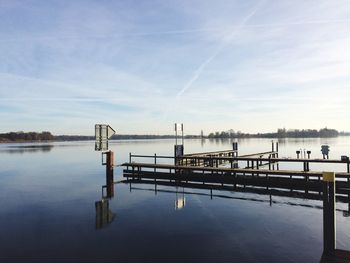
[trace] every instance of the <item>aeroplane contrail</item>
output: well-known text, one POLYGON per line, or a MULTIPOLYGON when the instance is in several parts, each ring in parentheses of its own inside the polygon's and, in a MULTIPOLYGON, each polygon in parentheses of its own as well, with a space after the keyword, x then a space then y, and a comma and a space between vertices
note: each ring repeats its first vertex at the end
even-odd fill
POLYGON ((229 34, 228 41, 223 41, 216 49, 211 56, 204 61, 195 71, 192 77, 191 78, 178 93, 176 96, 177 98, 181 97, 183 93, 187 91, 198 78, 199 78, 203 71, 217 56, 231 41, 234 37, 240 30, 249 20, 249 19, 255 15, 257 11, 260 7, 265 1, 260 1, 253 9, 240 23, 235 29, 234 31, 229 34))
MULTIPOLYGON (((0 43, 13 42, 33 41, 58 40, 81 39, 89 38, 100 39, 115 39, 133 37, 146 37, 150 36, 173 35, 182 35, 198 33, 205 32, 220 32, 225 31, 220 27, 210 27, 206 28, 197 28, 184 30, 182 29, 177 30, 159 31, 152 32, 132 33, 121 34, 101 35, 87 35, 83 36, 79 35, 52 35, 54 36, 47 35, 27 36, 7 37, 3 39, 0 39, 0 43)), ((234 25, 228 28, 231 30, 239 28, 239 29, 248 28, 260 28, 283 27, 288 26, 309 25, 345 23, 350 23, 350 19, 324 19, 322 20, 296 21, 297 22, 279 23, 256 24, 242 25, 234 25)))
POLYGON ((177 94, 174 101, 171 102, 173 103, 169 103, 168 107, 165 111, 163 115, 163 120, 167 119, 167 116, 169 112, 173 107, 177 100, 181 97, 183 93, 190 89, 194 82, 199 78, 203 71, 217 56, 231 41, 233 38, 240 30, 249 20, 249 19, 255 15, 257 11, 265 1, 266 0, 263 0, 256 4, 252 10, 239 24, 232 33, 229 34, 228 41, 223 40, 221 44, 216 48, 212 55, 203 62, 195 71, 193 75, 190 79, 184 86, 177 94))

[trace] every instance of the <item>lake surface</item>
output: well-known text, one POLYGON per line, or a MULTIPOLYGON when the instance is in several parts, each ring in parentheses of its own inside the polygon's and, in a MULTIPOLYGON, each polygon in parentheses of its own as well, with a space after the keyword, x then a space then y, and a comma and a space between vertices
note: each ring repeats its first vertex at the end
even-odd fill
MULTIPOLYGON (((102 200, 105 181, 105 167, 101 165, 101 152, 94 152, 94 142, 58 142, 45 144, 0 144, 0 262, 320 262, 323 246, 322 219, 322 202, 295 198, 271 196, 248 193, 213 190, 213 199, 206 190, 187 189, 158 185, 156 193, 152 185, 141 184, 131 185, 117 182, 114 189, 115 196, 109 200, 110 223, 100 228, 96 221, 95 202, 102 200)), ((288 139, 279 141, 280 156, 296 157, 295 150, 311 150, 314 158, 321 158, 320 145, 327 143, 331 147, 330 158, 338 158, 342 155, 350 155, 350 136, 328 139, 288 139)), ((174 140, 110 141, 110 149, 115 152, 115 163, 119 164, 128 161, 129 153, 146 154, 173 155, 174 140)), ((232 140, 185 140, 185 153, 232 149, 232 140)), ((343 216, 343 211, 337 211, 337 248, 350 250, 350 218, 343 216)), ((245 154, 271 150, 271 139, 239 139, 239 154, 245 154)), ((311 170, 346 171, 345 167, 328 165, 310 166, 311 170)), ((122 168, 118 167, 114 172, 114 181, 123 181, 122 168)), ((289 168, 303 169, 301 167, 281 164, 280 169, 289 168)), ((337 209, 347 209, 347 204, 337 203, 337 209)))

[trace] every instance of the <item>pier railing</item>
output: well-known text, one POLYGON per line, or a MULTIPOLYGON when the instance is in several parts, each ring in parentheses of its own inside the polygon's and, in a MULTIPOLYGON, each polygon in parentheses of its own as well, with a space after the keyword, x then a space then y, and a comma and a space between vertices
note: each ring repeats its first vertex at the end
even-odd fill
POLYGON ((264 152, 253 154, 238 156, 230 156, 186 155, 178 157, 161 155, 153 154, 155 155, 143 155, 129 154, 129 163, 134 162, 133 158, 146 158, 153 161, 154 165, 158 163, 157 160, 163 159, 172 160, 171 163, 175 163, 175 165, 184 166, 190 166, 194 167, 198 166, 207 167, 218 167, 223 164, 230 164, 230 168, 238 168, 238 162, 246 162, 245 168, 258 169, 263 166, 267 166, 269 170, 279 170, 279 163, 302 163, 304 172, 310 171, 310 163, 337 164, 341 164, 346 165, 346 172, 350 173, 350 160, 334 159, 312 159, 290 158, 279 158, 277 152, 264 152))

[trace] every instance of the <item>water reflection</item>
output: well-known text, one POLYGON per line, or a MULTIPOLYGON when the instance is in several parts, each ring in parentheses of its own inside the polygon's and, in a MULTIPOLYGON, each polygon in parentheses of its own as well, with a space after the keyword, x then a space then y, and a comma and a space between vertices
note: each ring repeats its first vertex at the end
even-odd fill
POLYGON ((109 225, 115 219, 115 215, 109 208, 109 200, 113 198, 114 196, 114 187, 113 174, 107 172, 106 176, 106 180, 107 184, 104 186, 102 186, 102 199, 98 201, 95 202, 96 218, 96 229, 100 229, 105 227, 109 225))
MULTIPOLYGON (((247 187, 243 188, 221 185, 215 185, 199 184, 180 182, 170 182, 149 180, 131 179, 118 182, 119 183, 129 184, 130 192, 133 190, 140 191, 147 191, 154 192, 157 196, 157 192, 170 193, 175 194, 175 210, 183 209, 186 205, 186 195, 208 196, 210 199, 217 198, 237 200, 243 200, 256 202, 267 203, 271 206, 274 204, 281 204, 291 206, 296 206, 323 210, 323 205, 309 204, 301 202, 297 202, 298 198, 300 200, 306 199, 309 200, 322 201, 322 196, 318 193, 308 193, 296 191, 286 191, 278 189, 270 189, 255 187, 247 187), (273 197, 286 197, 295 198, 296 202, 288 201, 282 201, 273 197), (234 196, 235 193, 257 194, 253 197, 245 196, 234 196), (174 190, 166 189, 160 189, 159 186, 174 187, 174 190), (206 190, 210 192, 197 192, 194 190, 206 190), (150 188, 144 187, 147 185, 153 185, 154 187, 150 188), (216 194, 212 192, 216 190, 216 194), (178 191, 180 187, 182 190, 178 191)), ((337 198, 337 201, 347 205, 347 209, 336 209, 337 211, 342 212, 343 217, 348 217, 350 213, 350 204, 342 198, 337 198)))
POLYGON ((105 227, 111 223, 114 219, 115 218, 115 214, 109 209, 109 200, 107 199, 103 199, 99 201, 96 201, 95 203, 96 215, 96 229, 100 229, 105 227))
POLYGON ((178 190, 177 186, 176 189, 176 195, 175 206, 175 210, 180 210, 184 208, 186 204, 185 194, 184 192, 184 188, 182 188, 182 192, 179 193, 178 190))
POLYGON ((31 153, 40 152, 50 152, 54 146, 55 145, 50 145, 46 144, 42 145, 38 145, 32 144, 34 145, 21 145, 11 146, 7 146, 3 148, 0 148, 0 151, 4 153, 15 154, 31 153))

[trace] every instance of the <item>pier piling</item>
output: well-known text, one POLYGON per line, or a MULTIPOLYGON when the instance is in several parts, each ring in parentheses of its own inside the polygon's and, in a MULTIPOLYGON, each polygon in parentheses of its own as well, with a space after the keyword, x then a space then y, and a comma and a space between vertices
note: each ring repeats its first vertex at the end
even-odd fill
POLYGON ((335 251, 336 247, 336 241, 335 208, 335 172, 324 172, 323 175, 323 224, 324 246, 324 254, 329 255, 333 255, 335 251))
POLYGON ((109 151, 105 153, 106 155, 106 164, 105 162, 106 168, 106 180, 107 192, 107 196, 108 198, 112 198, 114 195, 114 153, 113 151, 109 151))

